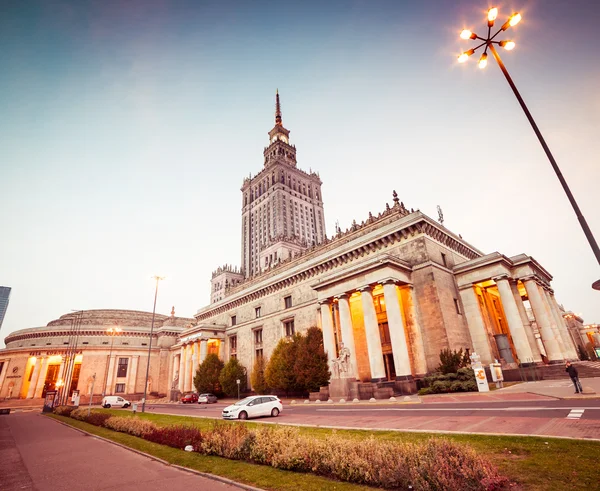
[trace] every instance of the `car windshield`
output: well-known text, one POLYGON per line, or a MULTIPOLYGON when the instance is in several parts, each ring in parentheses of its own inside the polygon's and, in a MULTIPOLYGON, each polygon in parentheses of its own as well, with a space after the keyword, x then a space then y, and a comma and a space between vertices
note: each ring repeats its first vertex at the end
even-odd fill
POLYGON ((249 397, 236 402, 234 405, 239 406, 246 405, 250 402, 254 400, 254 398, 251 398, 249 397))

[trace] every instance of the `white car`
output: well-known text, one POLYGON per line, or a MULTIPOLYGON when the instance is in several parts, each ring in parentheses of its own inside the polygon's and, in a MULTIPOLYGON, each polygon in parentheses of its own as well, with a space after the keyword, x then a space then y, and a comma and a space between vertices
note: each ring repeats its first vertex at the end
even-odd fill
POLYGON ((116 407, 120 407, 127 408, 132 404, 127 400, 119 396, 105 396, 102 401, 102 407, 107 408, 116 407))
POLYGON ((249 418, 264 416, 270 416, 277 417, 283 409, 282 404, 278 397, 270 395, 261 395, 257 396, 251 396, 241 400, 223 409, 222 416, 225 419, 236 419, 245 420, 249 418))

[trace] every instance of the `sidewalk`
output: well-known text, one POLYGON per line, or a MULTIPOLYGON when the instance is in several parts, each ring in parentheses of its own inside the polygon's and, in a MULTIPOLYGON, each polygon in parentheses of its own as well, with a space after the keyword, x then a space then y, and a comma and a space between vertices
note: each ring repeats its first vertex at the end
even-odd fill
POLYGON ((49 418, 36 413, 20 413, 7 416, 0 416, 0 467, 3 471, 0 486, 3 491, 30 490, 40 491, 126 489, 132 491, 182 491, 190 489, 202 489, 206 491, 238 491, 249 487, 238 486, 233 483, 227 483, 185 471, 73 429, 49 418))
POLYGON ((522 401, 539 401, 556 399, 567 400, 580 400, 600 398, 600 378, 580 379, 584 390, 584 394, 575 394, 573 384, 570 379, 547 380, 519 383, 503 388, 484 393, 477 392, 463 393, 439 394, 424 396, 420 396, 421 403, 477 402, 522 401))

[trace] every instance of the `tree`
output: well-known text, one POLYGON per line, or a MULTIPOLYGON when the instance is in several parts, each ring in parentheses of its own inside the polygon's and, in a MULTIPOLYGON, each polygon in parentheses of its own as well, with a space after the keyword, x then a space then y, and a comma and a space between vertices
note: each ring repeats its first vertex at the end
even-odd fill
POLYGON ((272 354, 265 371, 265 379, 269 387, 288 393, 297 389, 296 384, 296 378, 294 372, 294 368, 296 356, 296 349, 298 345, 296 341, 299 336, 297 333, 292 339, 286 338, 280 340, 272 354))
POLYGON ((268 392, 269 388, 265 378, 265 370, 267 364, 264 357, 260 356, 256 358, 251 375, 251 381, 252 389, 258 394, 264 394, 268 392))
POLYGON ((440 364, 437 369, 437 370, 443 374, 453 373, 457 373, 458 369, 466 366, 469 362, 469 358, 466 352, 463 353, 462 347, 459 351, 454 350, 446 349, 441 350, 439 357, 440 357, 440 364))
POLYGON ((202 364, 200 364, 194 376, 193 383, 198 393, 202 393, 209 392, 217 394, 221 394, 222 392, 219 380, 219 376, 224 366, 223 362, 218 357, 216 354, 208 354, 202 364))
POLYGON ((329 370, 327 355, 324 350, 322 331, 317 327, 312 327, 307 330, 305 335, 300 337, 295 341, 299 344, 296 350, 297 355, 294 366, 294 371, 296 378, 296 386, 301 390, 308 392, 312 392, 319 391, 320 387, 328 385, 331 374, 329 370))
POLYGON ((246 391, 247 381, 246 368, 235 358, 230 358, 221 371, 219 378, 219 382, 224 393, 230 397, 238 397, 238 387, 237 380, 240 380, 239 391, 246 391))

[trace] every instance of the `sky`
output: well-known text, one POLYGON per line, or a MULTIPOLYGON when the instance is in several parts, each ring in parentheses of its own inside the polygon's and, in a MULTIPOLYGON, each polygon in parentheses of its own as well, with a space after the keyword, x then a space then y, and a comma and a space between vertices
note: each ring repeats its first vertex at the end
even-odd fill
MULTIPOLYGON (((457 36, 464 27, 485 35, 487 0, 268 2, 144 0, 122 1, 1 1, 0 6, 0 285, 13 287, 0 338, 15 330, 42 326, 68 312, 81 309, 124 309, 153 311, 155 273, 167 277, 159 283, 157 313, 190 317, 210 301, 210 273, 220 265, 240 263, 241 187, 244 178, 261 170, 269 131, 274 125, 275 90, 280 92, 284 124, 297 148, 298 167, 320 173, 328 236, 334 235, 336 220, 343 229, 385 209, 395 189, 405 205, 437 218, 437 205, 442 207, 445 226, 485 253, 530 254, 554 276, 553 285, 559 303, 584 317, 585 323, 600 322, 600 293, 590 287, 600 276, 600 268, 552 168, 503 75, 491 56, 486 70, 477 68, 477 55, 459 65, 456 56, 473 45, 457 36)), ((596 47, 600 3, 583 0, 519 0, 498 2, 500 23, 514 11, 522 12, 523 22, 504 33, 517 47, 500 54, 540 128, 593 232, 600 241, 600 214, 597 195, 600 182, 600 65, 596 47)))

